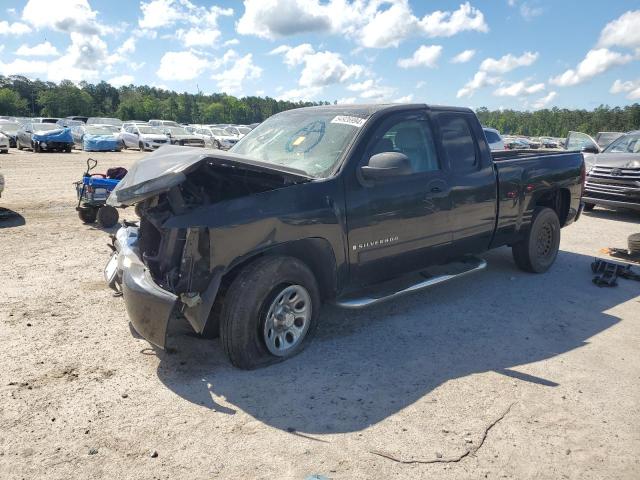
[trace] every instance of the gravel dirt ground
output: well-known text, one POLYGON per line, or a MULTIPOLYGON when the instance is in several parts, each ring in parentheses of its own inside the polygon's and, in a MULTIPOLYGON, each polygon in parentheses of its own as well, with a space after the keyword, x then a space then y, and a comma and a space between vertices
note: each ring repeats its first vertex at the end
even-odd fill
MULTIPOLYGON (((640 283, 621 279, 617 288, 596 288, 591 282, 590 262, 603 246, 625 247, 627 235, 640 231, 638 214, 597 209, 563 232, 561 251, 552 271, 536 276, 517 270, 506 247, 486 254, 488 270, 385 305, 354 313, 326 306, 316 340, 301 355, 284 363, 254 372, 234 370, 225 358, 217 340, 204 340, 183 330, 170 337, 171 352, 157 352, 131 332, 122 299, 114 298, 103 282, 102 271, 108 256, 107 232, 81 223, 76 214, 73 182, 81 177, 88 154, 34 154, 13 150, 0 158, 7 185, 0 206, 17 213, 0 219, 0 479, 140 478, 149 479, 303 479, 315 473, 333 479, 511 478, 516 479, 640 479, 640 283)), ((99 171, 111 166, 129 166, 142 154, 129 152, 90 155, 99 159, 99 171)), ((123 217, 134 219, 132 208, 123 217)))

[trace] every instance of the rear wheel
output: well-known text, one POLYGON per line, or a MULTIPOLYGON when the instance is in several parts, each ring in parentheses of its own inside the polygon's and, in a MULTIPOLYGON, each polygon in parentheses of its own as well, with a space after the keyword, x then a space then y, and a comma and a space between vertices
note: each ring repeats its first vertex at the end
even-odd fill
POLYGON ((316 327, 320 304, 320 296, 316 280, 307 266, 296 258, 281 256, 265 256, 244 267, 233 280, 226 293, 220 317, 220 331, 221 343, 232 364, 238 368, 251 369, 282 361, 300 352, 312 338, 316 327))
POLYGON ((213 144, 213 148, 218 149, 222 148, 221 147, 220 143, 218 142, 220 141, 214 140, 213 144))
POLYGON ((110 228, 114 226, 118 222, 119 216, 117 209, 108 205, 106 205, 99 208, 97 212, 97 221, 100 226, 104 228, 110 228))
POLYGON ((535 212, 532 223, 525 239, 522 241, 512 246, 512 252, 515 262, 519 268, 525 271, 535 273, 542 273, 548 270, 555 261, 559 249, 560 237, 560 224, 556 212, 549 208, 541 208, 535 212))
POLYGON ((139 151, 142 151, 140 152, 144 151, 144 146, 143 142, 139 142, 138 148, 139 146, 139 151))
POLYGON ((42 150, 39 143, 33 143, 33 145, 32 150, 36 153, 41 153, 42 151, 42 150))
POLYGON ((591 211, 595 208, 595 204, 591 203, 584 202, 584 210, 587 211, 591 211))
POLYGON ((16 144, 18 150, 23 150, 23 147, 19 141, 17 141, 16 144))
POLYGON ((72 147, 71 145, 67 145, 69 146, 65 147, 65 152, 67 153, 71 153, 72 151, 72 147))
POLYGON ((83 223, 91 224, 95 222, 98 212, 96 208, 92 207, 81 207, 78 211, 79 217, 83 223))

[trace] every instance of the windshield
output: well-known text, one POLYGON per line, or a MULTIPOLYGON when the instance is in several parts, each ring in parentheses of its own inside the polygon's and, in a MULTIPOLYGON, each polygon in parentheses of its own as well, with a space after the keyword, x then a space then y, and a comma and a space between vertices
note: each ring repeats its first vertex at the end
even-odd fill
POLYGON ((20 126, 18 123, 0 123, 0 131, 6 132, 9 133, 16 133, 20 126))
POLYGON ((239 132, 242 134, 246 134, 250 132, 251 130, 250 128, 244 127, 238 127, 239 132))
POLYGON ((61 127, 55 124, 49 123, 35 123, 31 126, 33 127, 33 131, 46 131, 59 129, 63 127, 61 127))
POLYGON ((640 153, 640 132, 636 133, 626 134, 622 136, 609 145, 602 153, 640 153))
POLYGON ((88 126, 90 127, 86 127, 86 133, 93 135, 110 135, 118 131, 117 127, 107 126, 88 126))
POLYGON ((228 135, 227 132, 221 129, 211 129, 212 134, 216 136, 226 136, 228 135))
POLYGON ((232 149, 233 153, 241 154, 262 162, 284 166, 304 171, 309 176, 324 178, 330 174, 346 148, 366 119, 357 116, 341 115, 334 111, 311 110, 291 110, 271 117, 246 135, 232 149))
POLYGON ((188 133, 184 128, 180 127, 166 127, 166 130, 169 130, 172 135, 185 135, 188 133))
POLYGON ((163 133, 159 130, 153 127, 147 126, 139 126, 138 129, 140 133, 145 134, 161 134, 163 133))

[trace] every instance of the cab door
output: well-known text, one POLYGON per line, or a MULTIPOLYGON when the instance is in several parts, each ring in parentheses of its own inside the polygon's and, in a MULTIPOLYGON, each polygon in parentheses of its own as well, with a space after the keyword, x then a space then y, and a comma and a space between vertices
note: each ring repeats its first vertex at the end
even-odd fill
POLYGON ((346 179, 346 211, 351 285, 364 285, 395 277, 401 274, 419 270, 431 264, 444 261, 452 239, 449 221, 450 207, 450 189, 448 173, 444 168, 437 151, 431 122, 424 111, 418 110, 411 112, 395 113, 380 122, 364 147, 355 153, 362 156, 355 170, 346 179), (407 156, 411 165, 411 174, 371 181, 364 180, 360 169, 374 155, 385 152, 399 152, 407 156))
POLYGON ((597 142, 589 135, 581 132, 570 131, 566 140, 566 149, 572 151, 581 151, 585 153, 592 153, 597 154, 601 152, 601 149, 597 142))

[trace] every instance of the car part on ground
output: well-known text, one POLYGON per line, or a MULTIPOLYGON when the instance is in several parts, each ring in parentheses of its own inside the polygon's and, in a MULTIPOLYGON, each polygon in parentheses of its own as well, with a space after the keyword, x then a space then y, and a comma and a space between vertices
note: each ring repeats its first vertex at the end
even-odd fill
POLYGON ((600 287, 613 287, 617 286, 617 279, 618 277, 626 279, 640 281, 640 274, 639 274, 632 270, 632 264, 621 264, 596 258, 591 265, 591 270, 595 275, 592 280, 594 284, 600 287))

